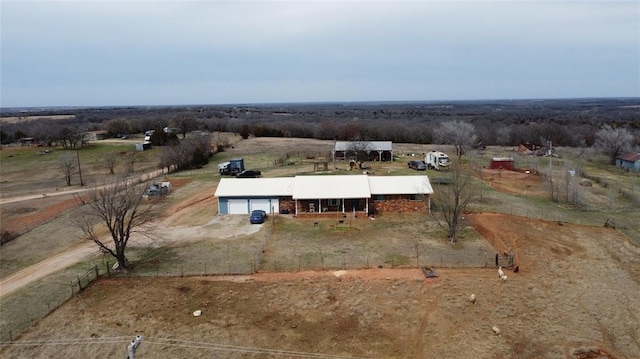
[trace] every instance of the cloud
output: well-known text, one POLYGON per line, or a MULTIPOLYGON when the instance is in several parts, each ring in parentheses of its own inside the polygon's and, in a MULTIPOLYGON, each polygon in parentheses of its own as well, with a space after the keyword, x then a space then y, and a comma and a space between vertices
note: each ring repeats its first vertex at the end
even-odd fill
POLYGON ((103 103, 118 104, 151 101, 155 104, 191 103, 204 101, 231 102, 357 100, 461 98, 517 97, 640 96, 640 4, 636 2, 497 2, 475 1, 448 2, 430 1, 371 2, 351 1, 319 2, 126 1, 30 2, 5 1, 1 2, 2 78, 1 106, 20 105, 103 103), (57 90, 55 101, 49 94, 57 90))

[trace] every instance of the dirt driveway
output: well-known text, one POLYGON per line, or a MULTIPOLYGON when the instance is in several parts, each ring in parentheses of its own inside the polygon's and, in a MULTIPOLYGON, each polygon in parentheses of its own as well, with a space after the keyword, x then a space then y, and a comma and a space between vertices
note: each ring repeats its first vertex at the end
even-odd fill
MULTIPOLYGON (((169 215, 152 224, 152 231, 150 235, 140 236, 133 236, 129 244, 130 247, 149 246, 159 246, 169 243, 192 241, 197 241, 207 238, 227 238, 254 233, 260 229, 261 225, 251 225, 245 216, 215 216, 216 202, 211 191, 200 191, 195 194, 165 210, 169 215)), ((63 269, 90 257, 100 255, 95 244, 91 243, 82 243, 67 250, 17 272, 0 281, 0 298, 30 283, 43 278, 51 273, 63 269)), ((74 199, 55 202, 34 216, 24 216, 21 221, 38 221, 43 219, 44 214, 54 216, 71 207, 76 205, 74 199)), ((27 222, 21 222, 23 226, 27 222)))

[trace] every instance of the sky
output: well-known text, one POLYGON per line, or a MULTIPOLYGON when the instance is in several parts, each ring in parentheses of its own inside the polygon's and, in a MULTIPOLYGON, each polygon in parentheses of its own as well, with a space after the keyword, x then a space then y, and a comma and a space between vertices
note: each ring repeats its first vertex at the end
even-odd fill
POLYGON ((0 107, 91 106, 128 106, 373 101, 418 101, 609 97, 640 97, 640 1, 306 1, 60 1, 0 0, 0 107))

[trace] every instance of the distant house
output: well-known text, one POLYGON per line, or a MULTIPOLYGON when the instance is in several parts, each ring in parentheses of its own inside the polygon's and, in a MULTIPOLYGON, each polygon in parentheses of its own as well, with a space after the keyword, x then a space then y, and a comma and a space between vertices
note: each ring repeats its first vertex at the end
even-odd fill
POLYGON ((392 141, 336 141, 332 153, 333 160, 348 160, 356 158, 356 152, 362 151, 366 153, 368 161, 393 161, 393 145, 392 141))
POLYGON ((509 157, 495 157, 491 159, 490 168, 495 169, 514 170, 515 166, 514 165, 514 159, 509 157))
POLYGON ((23 137, 16 140, 16 142, 20 144, 22 146, 31 146, 36 144, 37 143, 37 139, 33 137, 23 137))
POLYGON ((356 175, 316 176, 314 175, 276 178, 255 178, 240 179, 222 178, 215 193, 218 200, 219 214, 246 214, 259 208, 269 213, 293 214, 299 217, 341 217, 346 216, 359 217, 377 213, 429 212, 430 196, 433 190, 427 176, 378 176, 356 175))
POLYGON ((542 148, 542 146, 541 146, 529 141, 525 141, 527 142, 523 142, 518 145, 518 153, 522 155, 537 155, 538 153, 542 148))
POLYGON ((618 167, 627 169, 636 172, 640 172, 640 153, 636 152, 628 152, 616 157, 615 163, 618 167))
POLYGON ((103 140, 107 137, 108 131, 104 130, 97 130, 95 131, 90 131, 86 133, 85 132, 84 140, 86 141, 90 141, 103 140))

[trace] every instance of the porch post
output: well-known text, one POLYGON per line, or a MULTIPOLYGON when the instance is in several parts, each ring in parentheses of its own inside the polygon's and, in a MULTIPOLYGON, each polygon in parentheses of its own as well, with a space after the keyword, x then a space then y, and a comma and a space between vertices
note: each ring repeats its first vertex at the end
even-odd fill
POLYGON ((369 200, 367 197, 366 199, 365 212, 367 216, 368 214, 368 210, 369 200))
POLYGON ((318 213, 322 213, 321 199, 318 199, 318 213))
POLYGON ((297 199, 294 200, 295 204, 295 212, 294 210, 296 217, 298 213, 298 203, 297 199))

